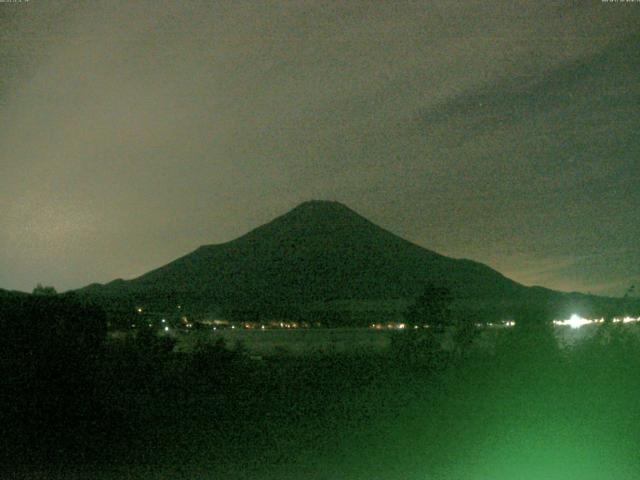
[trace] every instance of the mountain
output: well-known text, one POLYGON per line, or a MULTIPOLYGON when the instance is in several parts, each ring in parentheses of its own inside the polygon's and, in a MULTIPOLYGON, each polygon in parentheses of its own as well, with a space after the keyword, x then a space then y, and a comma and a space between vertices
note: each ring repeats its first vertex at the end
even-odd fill
POLYGON ((0 290, 0 299, 12 298, 25 297, 29 296, 29 294, 28 293, 12 290, 12 291, 1 289, 0 290))
POLYGON ((595 297, 577 294, 565 294, 538 287, 526 287, 511 280, 487 266, 470 260, 449 258, 411 243, 372 223, 343 204, 326 201, 310 201, 232 241, 217 245, 206 245, 166 265, 131 280, 116 280, 105 285, 93 284, 77 292, 102 303, 131 306, 135 304, 153 305, 154 309, 167 310, 183 303, 193 311, 237 310, 259 312, 286 312, 292 309, 336 311, 400 311, 430 283, 447 286, 453 291, 457 309, 494 317, 513 316, 516 309, 537 308, 541 305, 566 303, 568 307, 592 305, 595 297))

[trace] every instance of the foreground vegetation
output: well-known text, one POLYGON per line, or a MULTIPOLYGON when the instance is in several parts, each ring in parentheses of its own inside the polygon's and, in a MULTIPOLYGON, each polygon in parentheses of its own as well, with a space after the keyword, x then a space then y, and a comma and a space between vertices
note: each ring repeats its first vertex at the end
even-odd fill
POLYGON ((640 466, 636 452, 640 444, 640 375, 640 344, 633 332, 621 325, 605 324, 592 336, 570 348, 559 349, 551 328, 537 324, 503 331, 493 351, 476 349, 471 345, 444 353, 428 331, 398 332, 388 352, 298 356, 282 354, 258 360, 223 344, 202 344, 191 354, 175 353, 171 339, 144 334, 107 343, 100 311, 80 304, 72 297, 55 296, 24 299, 2 303, 2 376, 1 413, 3 478, 164 478, 471 479, 572 479, 637 478, 640 466))

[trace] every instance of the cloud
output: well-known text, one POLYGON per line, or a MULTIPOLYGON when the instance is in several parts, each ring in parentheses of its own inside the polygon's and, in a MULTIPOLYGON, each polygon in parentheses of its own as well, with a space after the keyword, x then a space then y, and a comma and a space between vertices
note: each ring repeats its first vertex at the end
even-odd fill
MULTIPOLYGON (((7 206, 0 231, 0 267, 5 285, 28 289, 39 280, 64 288, 138 275, 202 244, 229 240, 308 198, 335 198, 419 243, 453 255, 486 259, 516 243, 525 249, 536 243, 555 252, 552 236, 562 237, 563 211, 575 211, 575 224, 584 223, 596 208, 562 195, 566 187, 574 194, 579 187, 628 191, 632 156, 637 151, 636 124, 630 114, 636 93, 633 42, 626 40, 638 23, 638 11, 598 3, 558 6, 553 2, 258 2, 63 2, 22 4, 0 20, 0 59, 6 79, 0 86, 0 204, 7 206), (552 234, 543 230, 550 218, 552 234)), ((618 217, 612 228, 628 218, 611 210, 637 207, 637 193, 622 201, 608 198, 598 219, 618 217)), ((592 247, 586 239, 579 248, 592 247)))

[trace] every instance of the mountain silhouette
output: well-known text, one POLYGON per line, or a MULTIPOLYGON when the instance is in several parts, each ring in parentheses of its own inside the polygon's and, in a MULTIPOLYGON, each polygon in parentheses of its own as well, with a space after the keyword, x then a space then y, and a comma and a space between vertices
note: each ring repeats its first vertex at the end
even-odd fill
MULTIPOLYGON (((477 313, 505 316, 524 305, 544 305, 566 301, 569 295, 538 287, 526 287, 509 279, 487 266, 470 260, 449 258, 409 242, 374 224, 341 203, 328 201, 308 201, 268 223, 232 241, 216 245, 205 245, 170 263, 131 280, 116 280, 105 285, 93 284, 78 292, 107 302, 150 303, 162 309, 182 302, 194 309, 209 311, 220 307, 250 310, 258 310, 281 306, 333 308, 338 304, 347 309, 365 304, 378 306, 366 308, 402 309, 430 283, 448 287, 452 292, 458 306, 477 313)), ((592 303, 586 295, 572 294, 572 304, 592 303)))

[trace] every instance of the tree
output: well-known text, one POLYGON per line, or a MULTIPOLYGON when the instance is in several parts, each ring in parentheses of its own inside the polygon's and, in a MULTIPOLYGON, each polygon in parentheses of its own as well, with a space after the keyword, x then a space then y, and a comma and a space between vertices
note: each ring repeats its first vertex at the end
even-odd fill
POLYGON ((458 356, 464 355, 470 350, 480 331, 476 328, 477 316, 472 312, 463 312, 459 311, 454 314, 451 308, 453 297, 449 288, 429 283, 408 309, 405 316, 408 322, 414 324, 426 324, 430 327, 431 337, 429 342, 432 346, 441 345, 444 339, 443 349, 452 351, 458 356))
POLYGON ((452 315, 451 311, 452 295, 448 288, 430 283, 408 308, 405 317, 409 323, 416 324, 426 324, 438 332, 443 332, 447 327, 452 325, 452 315))
POLYGON ((632 297, 635 295, 635 285, 631 285, 627 290, 625 293, 623 298, 627 298, 632 297))
POLYGON ((56 289, 52 286, 44 286, 40 283, 38 283, 36 287, 33 290, 33 295, 50 296, 57 295, 57 293, 56 289))

